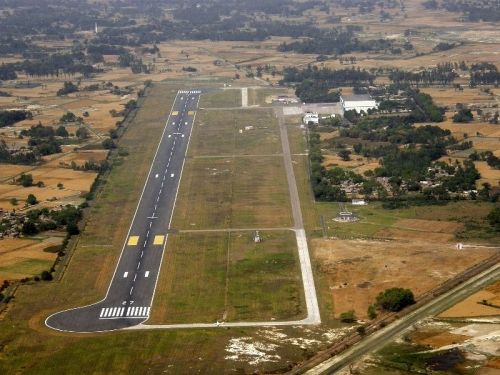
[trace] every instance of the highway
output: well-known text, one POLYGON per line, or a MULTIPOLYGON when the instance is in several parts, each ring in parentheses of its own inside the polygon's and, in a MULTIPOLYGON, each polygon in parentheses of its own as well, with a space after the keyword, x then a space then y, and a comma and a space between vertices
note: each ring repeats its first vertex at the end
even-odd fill
POLYGON ((148 319, 164 253, 167 249, 167 239, 185 159, 201 92, 197 90, 183 90, 178 92, 164 129, 127 235, 115 271, 104 299, 94 304, 75 308, 56 313, 48 317, 45 322, 48 327, 61 331, 76 332, 99 332, 119 329, 138 325, 148 319))

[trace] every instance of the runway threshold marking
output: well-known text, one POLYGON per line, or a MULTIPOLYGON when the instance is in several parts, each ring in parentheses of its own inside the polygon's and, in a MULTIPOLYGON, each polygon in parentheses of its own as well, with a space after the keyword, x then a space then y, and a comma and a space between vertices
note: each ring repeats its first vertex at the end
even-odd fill
POLYGON ((129 246, 136 246, 138 244, 139 240, 139 236, 130 236, 127 244, 129 246))
POLYGON ((153 245, 163 245, 165 238, 165 236, 163 235, 155 235, 153 243, 153 245))

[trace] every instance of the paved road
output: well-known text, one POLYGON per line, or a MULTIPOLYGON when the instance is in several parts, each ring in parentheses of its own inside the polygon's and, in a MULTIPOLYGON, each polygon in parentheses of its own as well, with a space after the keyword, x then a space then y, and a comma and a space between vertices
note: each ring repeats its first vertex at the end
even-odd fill
POLYGON ((49 316, 46 320, 46 325, 56 330, 78 332, 92 332, 113 330, 137 325, 148 319, 164 252, 165 252, 168 234, 186 153, 201 92, 197 90, 178 92, 163 132, 142 193, 109 288, 104 299, 96 304, 63 311, 49 316))
POLYGON ((345 352, 326 361, 306 372, 306 374, 314 375, 319 374, 332 374, 338 371, 374 350, 379 349, 388 343, 395 337, 401 334, 415 323, 429 316, 434 316, 454 305, 468 296, 494 281, 500 279, 500 264, 497 264, 487 270, 475 276, 444 294, 406 316, 398 320, 377 332, 371 335, 361 342, 345 352))

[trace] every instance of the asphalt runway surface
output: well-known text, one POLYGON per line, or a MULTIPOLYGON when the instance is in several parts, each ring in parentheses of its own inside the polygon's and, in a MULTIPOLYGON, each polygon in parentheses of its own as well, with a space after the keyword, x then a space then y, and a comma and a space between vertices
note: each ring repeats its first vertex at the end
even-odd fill
POLYGON ((167 240, 185 158, 201 92, 200 90, 181 90, 177 94, 161 138, 123 247, 122 252, 106 295, 103 300, 94 304, 67 310, 53 314, 46 319, 46 325, 56 330, 74 332, 94 332, 114 330, 133 326, 148 320, 164 252, 168 251, 167 240))

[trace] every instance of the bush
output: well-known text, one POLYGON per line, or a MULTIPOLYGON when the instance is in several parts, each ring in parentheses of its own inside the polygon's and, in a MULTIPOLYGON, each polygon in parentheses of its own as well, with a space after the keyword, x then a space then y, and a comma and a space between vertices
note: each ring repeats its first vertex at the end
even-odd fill
POLYGON ((70 235, 78 235, 80 232, 78 226, 74 223, 68 223, 67 226, 67 233, 70 235))
POLYGON ((376 308, 374 305, 371 305, 368 307, 367 314, 370 319, 372 319, 376 318, 377 315, 376 308))
POLYGON ((10 204, 14 206, 18 205, 18 199, 14 197, 9 200, 10 204))
POLYGON ((22 174, 17 181, 24 187, 29 187, 33 185, 33 178, 31 174, 22 174))
POLYGON ((30 205, 34 205, 38 203, 37 199, 33 194, 29 194, 26 200, 26 203, 30 205))
POLYGON ((48 281, 49 281, 53 280, 53 276, 52 275, 49 271, 45 270, 41 273, 41 280, 48 281))
POLYGON ((26 221, 23 225, 21 231, 23 235, 33 235, 38 233, 38 230, 34 222, 30 220, 28 221, 26 221))
POLYGON ((103 148, 108 149, 112 149, 116 148, 116 146, 112 139, 108 138, 102 142, 102 144, 103 148))
POLYGON ((384 309, 390 311, 394 312, 399 311, 406 307, 415 303, 413 292, 411 290, 402 288, 390 288, 380 293, 376 298, 377 304, 384 309))
POLYGON ((498 207, 494 208, 493 208, 487 216, 487 219, 489 223, 496 231, 500 231, 500 208, 498 207))
POLYGON ((340 314, 340 318, 341 322, 348 323, 352 323, 356 321, 354 310, 350 310, 346 312, 340 314))

